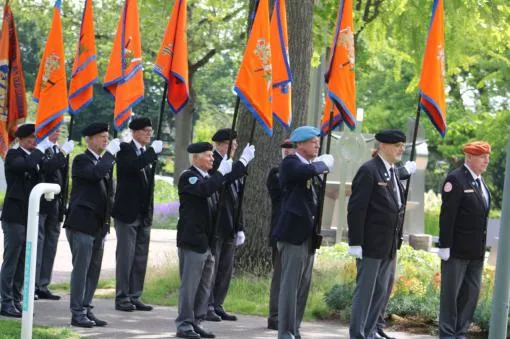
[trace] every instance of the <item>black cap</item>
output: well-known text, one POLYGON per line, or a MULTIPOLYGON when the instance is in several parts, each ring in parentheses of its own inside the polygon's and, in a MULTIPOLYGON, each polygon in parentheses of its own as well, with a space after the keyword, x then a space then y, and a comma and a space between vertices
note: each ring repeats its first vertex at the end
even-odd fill
POLYGON ((280 147, 286 149, 290 149, 295 148, 295 144, 290 141, 290 139, 287 139, 283 141, 280 145, 280 147))
POLYGON ((132 130, 134 131, 143 129, 146 127, 150 127, 152 126, 151 119, 146 117, 138 117, 133 119, 132 119, 128 127, 132 130))
POLYGON ((213 150, 213 145, 208 142, 197 142, 199 143, 194 143, 189 145, 187 149, 188 153, 195 154, 213 150))
POLYGON ((231 129, 232 128, 224 128, 219 130, 213 135, 212 140, 213 141, 218 142, 227 141, 231 139, 233 139, 232 140, 237 138, 237 133, 236 131, 231 129))
POLYGON ((406 137, 404 133, 399 130, 386 130, 379 132, 375 135, 375 139, 380 142, 382 143, 393 144, 401 142, 406 142, 406 137))
POLYGON ((19 126, 16 131, 15 133, 15 137, 22 138, 24 138, 34 134, 35 130, 35 124, 29 123, 28 124, 24 124, 19 126))
POLYGON ((108 123, 96 122, 92 123, 86 127, 82 130, 82 135, 85 136, 92 136, 103 132, 107 132, 109 128, 108 123))

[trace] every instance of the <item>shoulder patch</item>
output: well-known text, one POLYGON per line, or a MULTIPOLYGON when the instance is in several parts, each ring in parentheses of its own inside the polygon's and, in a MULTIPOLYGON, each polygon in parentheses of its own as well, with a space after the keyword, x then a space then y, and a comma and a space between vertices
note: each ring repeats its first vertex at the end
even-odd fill
POLYGON ((189 178, 188 179, 189 183, 193 185, 196 184, 197 180, 198 182, 198 177, 194 176, 189 178))
POLYGON ((444 184, 443 191, 447 193, 452 191, 453 186, 451 182, 450 183, 449 181, 444 184))

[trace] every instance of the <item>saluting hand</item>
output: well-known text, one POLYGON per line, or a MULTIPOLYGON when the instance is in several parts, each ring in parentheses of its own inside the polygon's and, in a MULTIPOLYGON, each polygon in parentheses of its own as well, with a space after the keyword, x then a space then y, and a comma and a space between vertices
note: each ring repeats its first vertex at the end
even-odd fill
POLYGON ((255 155, 255 146, 248 143, 243 150, 240 160, 246 166, 254 159, 255 155))
POLYGON ((334 163, 334 159, 332 155, 328 154, 323 154, 314 159, 314 162, 322 161, 328 167, 330 171, 333 169, 334 163))
POLYGON ((155 153, 158 154, 162 152, 163 146, 163 142, 160 140, 154 140, 151 145, 151 146, 154 150, 155 153))

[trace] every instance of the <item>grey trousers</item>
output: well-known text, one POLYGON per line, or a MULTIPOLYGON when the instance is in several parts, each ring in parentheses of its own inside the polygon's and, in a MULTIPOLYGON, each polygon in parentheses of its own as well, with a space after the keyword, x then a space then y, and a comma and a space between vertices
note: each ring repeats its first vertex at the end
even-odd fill
POLYGON ((179 270, 181 281, 181 285, 179 289, 178 316, 175 321, 176 326, 178 333, 194 329, 192 325, 197 323, 206 316, 209 296, 215 261, 214 257, 209 249, 204 253, 200 253, 190 250, 182 248, 178 248, 179 264, 179 270))
POLYGON ((281 257, 276 246, 272 246, 272 263, 273 269, 270 290, 269 310, 269 314, 268 321, 274 322, 278 322, 278 303, 280 287, 281 271, 281 257))
POLYGON ((441 261, 441 283, 440 304, 439 327, 439 334, 440 338, 466 338, 468 329, 475 311, 480 290, 481 279, 483 267, 483 260, 465 260, 450 257, 448 261, 441 261))
POLYGON ((91 308, 91 304, 98 282, 101 269, 104 245, 104 237, 99 234, 94 236, 70 229, 66 229, 66 234, 72 254, 72 259, 73 269, 71 274, 70 293, 70 307, 73 319, 79 319, 85 317, 87 310, 91 308))
POLYGON ((366 258, 357 259, 357 270, 356 285, 353 298, 350 325, 349 331, 351 339, 358 339, 373 338, 375 334, 377 320, 379 317, 385 304, 390 277, 396 258, 390 259, 377 259, 364 257, 366 258))
POLYGON ((123 304, 128 303, 133 299, 137 299, 142 295, 147 266, 150 240, 150 225, 146 225, 146 221, 140 216, 132 223, 125 223, 115 219, 115 226, 117 238, 116 257, 116 304, 123 304))
POLYGON ((397 260, 394 260, 392 265, 391 267, 390 278, 389 280, 385 298, 383 302, 383 306, 378 318, 376 328, 377 330, 386 328, 386 323, 385 319, 387 308, 390 298, 392 290, 394 285, 395 279, 396 264, 397 260))
POLYGON ((232 277, 234 264, 235 248, 234 239, 225 239, 222 235, 216 239, 212 252, 215 262, 214 269, 210 291, 209 305, 215 307, 222 306, 227 295, 232 277))
POLYGON ((4 244, 3 261, 1 269, 1 289, 2 307, 6 307, 14 305, 14 303, 20 303, 22 299, 22 290, 23 286, 25 254, 26 238, 26 226, 20 224, 2 221, 2 227, 4 235, 4 244))
POLYGON ((58 208, 55 213, 41 214, 40 213, 39 220, 38 245, 36 271, 36 280, 35 284, 36 290, 48 291, 48 286, 51 282, 51 278, 60 234, 60 224, 58 220, 58 208))
POLYGON ((290 335, 300 339, 300 325, 303 318, 310 287, 314 260, 314 255, 310 253, 310 239, 299 246, 288 243, 279 241, 277 245, 281 258, 281 277, 280 284, 286 288, 280 290, 278 302, 278 339, 291 338, 290 335))

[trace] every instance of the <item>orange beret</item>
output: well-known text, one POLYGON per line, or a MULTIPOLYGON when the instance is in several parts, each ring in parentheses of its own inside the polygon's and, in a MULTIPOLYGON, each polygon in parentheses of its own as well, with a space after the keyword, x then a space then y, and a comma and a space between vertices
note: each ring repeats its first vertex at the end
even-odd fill
POLYGON ((490 154, 491 152, 491 146, 487 142, 481 141, 474 141, 464 145, 463 151, 464 149, 464 153, 467 153, 473 155, 477 155, 490 154))

